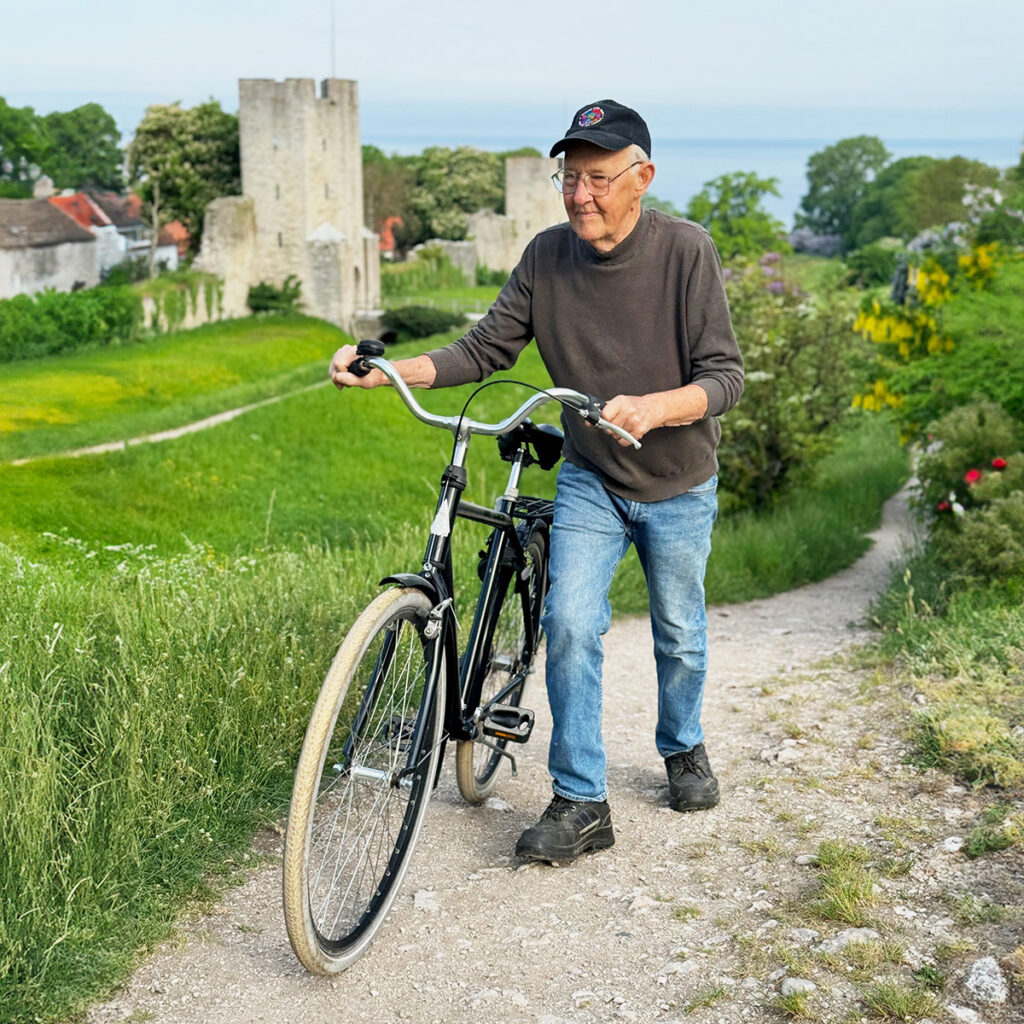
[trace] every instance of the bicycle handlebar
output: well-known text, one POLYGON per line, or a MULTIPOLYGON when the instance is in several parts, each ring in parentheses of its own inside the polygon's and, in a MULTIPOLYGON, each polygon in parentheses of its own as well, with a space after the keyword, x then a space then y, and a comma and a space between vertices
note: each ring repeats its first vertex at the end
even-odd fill
POLYGON ((521 424, 533 410, 554 399, 575 409, 593 425, 613 433, 627 441, 636 449, 641 449, 641 443, 625 430, 606 420, 600 414, 600 406, 595 398, 567 388, 549 388, 530 397, 518 410, 497 424, 489 424, 459 416, 442 416, 431 413, 421 407, 391 362, 381 356, 362 356, 350 365, 349 371, 364 377, 371 367, 381 370, 416 418, 429 425, 448 429, 458 437, 474 434, 497 436, 506 433, 521 424), (359 364, 368 369, 360 374, 354 368, 359 364))

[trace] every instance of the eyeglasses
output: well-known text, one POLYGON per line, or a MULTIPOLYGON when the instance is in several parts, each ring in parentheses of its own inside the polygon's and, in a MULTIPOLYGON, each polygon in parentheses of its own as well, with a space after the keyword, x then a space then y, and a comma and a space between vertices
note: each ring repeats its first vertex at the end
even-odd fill
POLYGON ((638 159, 617 175, 611 177, 601 174, 589 175, 591 174, 560 170, 552 175, 552 180, 557 190, 565 194, 574 194, 581 180, 591 196, 600 197, 608 194, 612 182, 624 174, 633 167, 646 162, 638 159))

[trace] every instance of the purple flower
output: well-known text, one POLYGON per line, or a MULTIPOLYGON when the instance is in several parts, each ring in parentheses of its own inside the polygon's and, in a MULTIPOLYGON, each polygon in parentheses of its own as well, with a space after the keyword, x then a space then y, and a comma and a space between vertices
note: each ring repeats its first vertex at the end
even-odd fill
POLYGON ((772 251, 768 251, 762 255, 759 261, 762 266, 778 262, 782 258, 779 253, 772 251))
POLYGON ((734 271, 730 268, 723 268, 723 277, 725 281, 731 280, 734 276, 734 271))
POLYGON ((763 275, 770 276, 775 274, 775 267, 762 265, 761 268, 763 275))
POLYGON ((767 290, 776 295, 782 295, 785 291, 785 285, 782 281, 776 280, 770 281, 767 286, 767 290))

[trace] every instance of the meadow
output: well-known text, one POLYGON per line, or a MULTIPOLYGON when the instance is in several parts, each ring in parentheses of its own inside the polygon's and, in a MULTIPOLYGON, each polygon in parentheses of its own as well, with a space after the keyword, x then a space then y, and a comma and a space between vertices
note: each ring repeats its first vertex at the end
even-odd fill
MULTIPOLYGON (((146 946, 166 934, 182 901, 205 895, 247 858, 254 829, 281 814, 306 716, 343 630, 389 571, 416 568, 451 438, 414 421, 390 390, 339 394, 331 387, 300 390, 321 378, 341 335, 322 324, 301 319, 243 321, 71 357, 22 362, 4 369, 5 456, 50 452, 170 426, 276 392, 290 396, 209 431, 98 456, 0 465, 0 685, 6 696, 0 716, 0 788, 4 793, 0 885, 7 894, 0 923, 0 1002, 11 1022, 49 1020, 74 1012, 117 981, 146 946), (34 415, 46 401, 61 415, 34 415)), ((860 419, 785 499, 765 512, 722 516, 709 569, 708 599, 718 602, 763 595, 829 574, 860 554, 884 500, 906 476, 906 460, 885 420, 860 419)), ((494 446, 480 439, 471 453, 468 498, 489 505, 505 480, 494 446)), ((476 419, 498 418, 516 408, 529 392, 510 384, 486 389, 469 408, 476 419)), ((631 558, 617 578, 613 599, 618 612, 644 610, 644 593, 637 562, 631 558)), ((469 524, 455 546, 460 571, 471 581, 483 530, 469 524)), ((457 411, 474 388, 417 393, 435 411, 457 411)), ((510 376, 537 384, 547 382, 540 361, 528 350, 510 376)), ((531 468, 522 489, 550 495, 554 477, 531 468)), ((444 342, 440 337, 391 350, 395 357, 444 342)))

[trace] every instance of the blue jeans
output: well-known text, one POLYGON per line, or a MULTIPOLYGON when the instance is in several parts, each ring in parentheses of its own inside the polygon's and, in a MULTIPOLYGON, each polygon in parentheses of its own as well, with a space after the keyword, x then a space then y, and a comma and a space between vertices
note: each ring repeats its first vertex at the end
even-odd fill
POLYGON ((717 476, 677 497, 650 503, 630 501, 607 491, 598 475, 565 462, 560 469, 551 539, 550 586, 542 622, 547 636, 546 680, 554 725, 548 760, 555 793, 573 800, 598 801, 606 799, 606 757, 601 733, 603 652, 601 637, 608 630, 612 614, 608 594, 614 572, 631 544, 635 544, 648 585, 658 689, 658 722, 654 741, 661 757, 692 748, 703 740, 700 718, 706 670, 706 616, 703 581, 717 507, 717 476))

